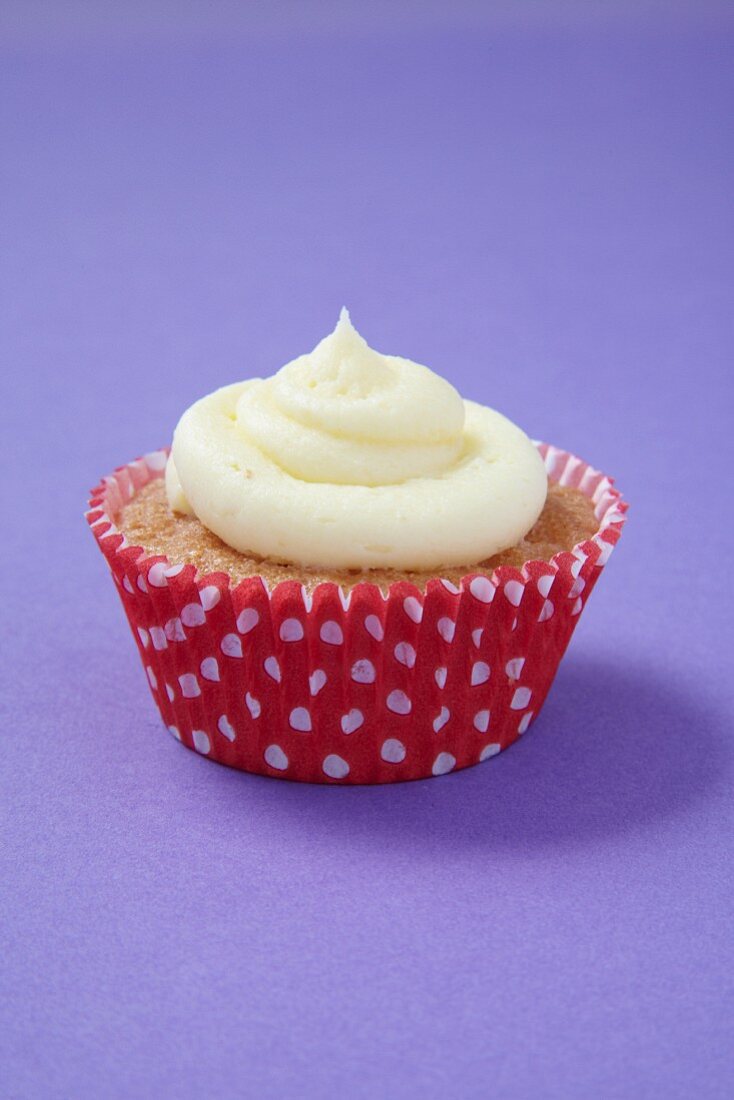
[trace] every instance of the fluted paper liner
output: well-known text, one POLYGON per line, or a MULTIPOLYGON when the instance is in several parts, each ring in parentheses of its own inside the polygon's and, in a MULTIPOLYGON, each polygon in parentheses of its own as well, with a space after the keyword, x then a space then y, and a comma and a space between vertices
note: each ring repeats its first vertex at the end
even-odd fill
POLYGON ((259 576, 233 584, 224 572, 200 576, 194 566, 174 563, 127 544, 114 523, 125 503, 153 478, 162 478, 168 451, 159 450, 118 469, 93 491, 86 517, 112 573, 143 662, 153 697, 166 727, 184 745, 219 762, 245 771, 309 782, 378 783, 439 775, 486 760, 514 742, 536 720, 579 616, 621 532, 627 507, 610 479, 572 455, 546 444, 538 444, 551 481, 578 489, 593 501, 600 528, 594 536, 566 552, 516 568, 502 565, 492 575, 469 573, 458 586, 436 577, 422 591, 406 581, 393 584, 385 595, 372 583, 359 583, 349 593, 332 583, 320 583, 310 595, 298 582, 284 581, 270 590, 259 576))

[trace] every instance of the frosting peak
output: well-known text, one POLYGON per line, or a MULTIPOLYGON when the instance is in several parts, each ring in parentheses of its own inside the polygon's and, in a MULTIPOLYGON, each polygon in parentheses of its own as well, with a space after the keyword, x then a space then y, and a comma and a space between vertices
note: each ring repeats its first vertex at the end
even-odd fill
POLYGON ((228 386, 191 406, 178 424, 167 471, 169 502, 176 511, 190 511, 233 548, 278 560, 338 568, 394 567, 419 569, 475 563, 519 540, 533 524, 545 501, 546 477, 542 461, 525 434, 496 412, 463 400, 450 384, 422 365, 370 349, 343 308, 335 329, 310 352, 288 363, 271 377, 228 386))
POLYGON ((332 333, 323 338, 309 355, 303 356, 281 369, 279 375, 293 378, 294 383, 301 375, 302 382, 320 397, 362 399, 369 397, 376 388, 389 385, 394 379, 384 357, 372 349, 354 327, 346 307, 342 307, 338 321, 332 333))
POLYGON ((272 377, 244 390, 237 403, 237 420, 262 451, 292 476, 308 482, 372 486, 396 484, 418 477, 436 475, 453 463, 461 453, 465 406, 454 388, 427 368, 398 357, 385 356, 371 349, 353 326, 344 308, 334 331, 311 352, 288 363, 272 377))

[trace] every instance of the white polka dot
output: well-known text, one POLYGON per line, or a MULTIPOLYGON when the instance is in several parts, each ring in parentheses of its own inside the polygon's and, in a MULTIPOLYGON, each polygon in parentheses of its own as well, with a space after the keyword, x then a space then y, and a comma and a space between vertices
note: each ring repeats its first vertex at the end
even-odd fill
POLYGON ((506 663, 505 670, 508 677, 512 680, 519 680, 525 661, 524 657, 518 657, 510 660, 506 663))
POLYGON ((150 638, 148 633, 143 627, 138 627, 137 631, 140 641, 144 648, 147 648, 150 642, 150 638))
POLYGON ((259 621, 259 614, 257 610, 253 608, 247 607, 242 610, 237 617, 236 624, 237 630, 242 634, 247 634, 256 626, 259 621))
POLYGON ((330 754, 323 761, 322 769, 327 776, 334 779, 342 779, 348 776, 350 769, 348 763, 341 757, 335 754, 330 754))
POLYGON ((228 715, 220 715, 217 725, 220 732, 230 741, 234 741, 236 736, 235 732, 227 716, 228 715))
POLYGON ((281 672, 279 664, 277 660, 274 656, 268 656, 264 662, 264 668, 268 676, 276 682, 281 682, 281 672))
POLYGON ((555 574, 544 574, 536 581, 538 590, 543 597, 547 597, 549 594, 555 578, 555 574))
POLYGON ((170 641, 184 642, 186 638, 181 619, 176 616, 165 623, 164 630, 167 638, 170 641))
POLYGON ((445 686, 447 678, 447 667, 437 667, 434 673, 434 678, 438 687, 442 690, 445 686))
POLYGON ((472 642, 476 649, 480 647, 483 634, 483 628, 476 628, 471 632, 472 642))
POLYGON ((450 718, 450 711, 448 707, 442 706, 440 711, 436 718, 433 721, 433 730, 437 733, 446 725, 450 718))
POLYGON ((538 616, 538 622, 543 622, 548 620, 554 615, 554 604, 550 599, 546 599, 538 616))
POLYGON ((518 726, 518 733, 523 734, 525 733, 533 717, 533 712, 529 711, 522 717, 518 726))
POLYGON ((202 730, 193 730, 192 735, 194 746, 197 751, 202 754, 208 754, 211 746, 208 734, 202 730))
POLYGON ((516 580, 510 580, 504 584, 504 592, 506 597, 511 604, 516 607, 521 603, 524 590, 523 584, 516 580))
POLYGON ((151 626, 150 631, 150 636, 154 649, 160 651, 168 648, 168 644, 164 630, 156 626, 151 626))
POLYGON ((362 659, 354 663, 351 670, 351 677, 355 682, 364 684, 373 683, 376 677, 375 667, 370 660, 362 659))
POLYGON ((416 597, 409 596, 404 599, 403 605, 406 615, 416 624, 421 622, 423 615, 423 607, 416 597))
POLYGON ((200 665, 200 672, 203 678, 211 682, 220 682, 218 663, 215 657, 210 656, 203 659, 200 665))
POLYGON ((389 763, 398 764, 402 762, 406 756, 406 749, 403 743, 399 739, 390 738, 383 742, 380 755, 383 760, 389 763))
POLYGON ((293 642, 301 640, 304 636, 304 631, 302 623, 297 618, 288 618, 283 621, 279 630, 279 635, 282 641, 287 642, 293 642))
POLYGON ((488 743, 481 751, 479 757, 479 761, 482 762, 498 754, 501 748, 500 744, 496 743, 488 743))
POLYGON ((371 614, 365 617, 365 628, 370 635, 377 641, 381 641, 384 636, 384 632, 382 624, 380 620, 376 615, 371 614))
POLYGON ((177 576, 182 572, 185 567, 184 563, 180 563, 166 568, 165 573, 166 578, 173 578, 177 576))
POLYGON ((199 593, 201 603, 205 611, 209 611, 220 602, 221 594, 219 588, 214 585, 209 585, 201 589, 199 593))
POLYGON ((144 593, 148 593, 148 588, 146 580, 142 573, 138 575, 136 583, 139 590, 144 593))
POLYGON ((488 729, 490 720, 490 711, 487 709, 483 709, 476 713, 473 720, 474 728, 483 733, 488 729))
POLYGON ((261 712, 261 706, 259 701, 248 692, 245 694, 245 701, 252 718, 257 719, 261 712))
POLYGON ((309 675, 309 687, 311 696, 316 696, 323 687, 327 681, 326 673, 321 669, 318 669, 309 675))
POLYGON ((441 583, 444 587, 448 591, 453 594, 458 594, 460 590, 455 584, 447 579, 441 578, 441 583))
POLYGON ((173 688, 170 684, 166 683, 165 688, 169 701, 173 701, 175 697, 175 693, 173 688))
POLYGON ((432 774, 435 776, 443 775, 449 773, 456 766, 456 759, 451 753, 445 752, 440 752, 436 758, 432 767, 432 774))
POLYGON ((280 746, 276 744, 271 744, 265 749, 264 758, 267 764, 272 768, 279 771, 283 771, 287 769, 289 765, 288 757, 280 746))
POLYGON ((196 676, 192 673, 186 673, 179 676, 179 682, 182 694, 186 698, 194 698, 200 695, 201 691, 196 676))
POLYGON ((294 730, 301 732, 309 732, 312 728, 311 717, 309 711, 304 707, 297 707, 290 711, 289 719, 289 723, 294 730))
POLYGON ((409 668, 413 668, 416 660, 416 652, 413 646, 408 643, 403 641, 398 643, 395 647, 394 654, 397 661, 409 668))
POLYGON ((181 735, 179 729, 174 725, 169 725, 167 728, 171 734, 176 740, 181 741, 181 735))
POLYGON ((438 620, 437 627, 438 632, 443 639, 448 643, 452 642, 454 637, 456 624, 453 620, 447 617, 443 617, 438 620))
POLYGON ((528 704, 532 695, 531 689, 523 686, 516 689, 510 705, 512 710, 523 710, 528 704))
POLYGON ((341 728, 344 734, 350 734, 354 732, 362 726, 364 721, 363 713, 358 708, 352 708, 349 712, 343 715, 341 719, 341 728))
POLYGON ((593 541, 600 547, 600 552, 596 560, 596 565, 600 567, 604 566, 607 562, 614 548, 613 544, 608 542, 600 537, 595 537, 593 541))
POLYGON ((150 666, 146 666, 146 671, 151 688, 157 689, 157 680, 155 674, 153 670, 150 666))
POLYGON ((407 715, 411 710, 412 706, 411 701, 408 697, 402 690, 396 689, 389 693, 386 700, 386 706, 391 712, 402 715, 407 715))
POLYGON ((206 618, 204 608, 199 604, 189 603, 182 609, 180 621, 187 627, 191 628, 205 624, 206 618))
POLYGON ((320 637, 323 642, 332 645, 341 645, 343 642, 343 632, 341 626, 333 620, 324 621, 320 629, 320 637))
POLYGON ((571 610, 571 615, 574 616, 578 615, 581 611, 583 606, 583 602, 581 598, 582 597, 578 597, 571 610))
POLYGON ((100 537, 106 537, 111 535, 115 535, 119 533, 117 526, 112 522, 109 516, 104 516, 97 520, 95 526, 100 526, 105 523, 107 524, 105 532, 100 534, 100 537))
POLYGON ((128 593, 134 594, 134 592, 130 579, 125 575, 122 582, 123 586, 128 593))
POLYGON ((163 562, 156 562, 150 569, 148 573, 148 582, 155 587, 160 588, 164 587, 168 584, 165 572, 167 568, 167 563, 163 562))
POLYGON ((471 672, 471 686, 477 686, 485 683, 489 680, 491 671, 487 662, 479 661, 473 664, 471 672))
POLYGON ((243 658, 243 652, 242 645, 239 635, 232 633, 228 633, 223 638, 220 644, 220 648, 225 655, 234 658, 243 658))
POLYGON ((487 577, 479 576, 472 579, 469 588, 472 595, 481 602, 487 604, 491 603, 494 597, 495 591, 495 587, 487 577))
POLYGON ((585 587, 585 580, 579 577, 575 581, 568 593, 568 598, 570 599, 578 597, 585 587))
POLYGON ((582 553, 580 555, 578 551, 573 551, 576 556, 576 560, 570 565, 570 572, 574 578, 578 578, 583 565, 587 557, 582 553))

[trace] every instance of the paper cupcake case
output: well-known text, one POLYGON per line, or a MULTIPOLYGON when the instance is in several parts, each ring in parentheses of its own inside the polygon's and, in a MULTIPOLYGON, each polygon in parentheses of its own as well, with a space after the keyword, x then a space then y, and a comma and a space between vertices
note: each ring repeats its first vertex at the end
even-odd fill
POLYGON ((360 583, 348 593, 333 583, 319 584, 310 594, 296 582, 286 581, 269 590, 261 578, 249 578, 234 586, 223 572, 200 576, 193 565, 176 563, 127 544, 114 523, 125 503, 153 478, 162 478, 168 452, 159 450, 118 469, 93 491, 86 517, 109 566, 139 650, 153 697, 166 727, 183 745, 223 764, 246 771, 307 782, 380 783, 440 775, 484 761, 511 745, 536 720, 579 617, 621 532, 627 507, 610 479, 571 454, 538 443, 551 481, 579 489, 594 502, 599 528, 594 537, 546 561, 531 561, 521 569, 502 566, 490 576, 469 573, 458 586, 438 578, 429 582, 424 593, 406 581, 393 584, 385 595, 372 583, 360 583))

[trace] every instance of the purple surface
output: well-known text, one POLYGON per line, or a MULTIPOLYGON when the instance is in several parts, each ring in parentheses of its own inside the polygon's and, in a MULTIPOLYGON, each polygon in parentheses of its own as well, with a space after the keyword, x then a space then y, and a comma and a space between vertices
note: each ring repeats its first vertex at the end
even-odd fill
POLYGON ((9 1097, 631 1097, 730 1096, 732 826, 730 526, 722 519, 730 478, 733 37, 723 8, 701 5, 486 5, 310 6, 214 5, 40 5, 6 3, 1 95, 3 174, 3 516, 3 861, 0 1053, 9 1097), (215 385, 275 368, 326 333, 344 302, 374 346, 430 363, 464 391, 613 474, 634 508, 625 534, 580 626, 541 719, 524 741, 489 764, 438 780, 387 789, 309 788, 232 773, 184 751, 162 732, 105 566, 81 518, 87 488, 115 465, 166 442, 181 410, 215 385))

